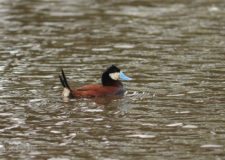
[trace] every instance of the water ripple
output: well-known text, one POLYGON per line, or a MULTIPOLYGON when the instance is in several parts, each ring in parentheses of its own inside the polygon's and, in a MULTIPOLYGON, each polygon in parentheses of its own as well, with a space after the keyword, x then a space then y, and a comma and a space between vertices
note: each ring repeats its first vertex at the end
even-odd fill
POLYGON ((225 118, 224 103, 225 89, 224 75, 225 71, 224 58, 224 26, 225 22, 224 11, 225 3, 221 0, 211 2, 206 0, 188 2, 175 0, 171 2, 126 0, 122 1, 64 0, 23 1, 19 0, 9 1, 0 0, 0 31, 1 35, 0 42, 0 114, 1 118, 0 132, 1 136, 0 149, 2 159, 70 159, 75 155, 77 159, 220 159, 224 158, 224 126, 225 118), (115 64, 134 80, 123 83, 127 91, 122 98, 109 100, 109 98, 81 99, 66 100, 61 98, 62 88, 58 78, 61 67, 65 70, 69 82, 72 87, 76 87, 90 83, 101 83, 101 73, 111 64, 115 64))

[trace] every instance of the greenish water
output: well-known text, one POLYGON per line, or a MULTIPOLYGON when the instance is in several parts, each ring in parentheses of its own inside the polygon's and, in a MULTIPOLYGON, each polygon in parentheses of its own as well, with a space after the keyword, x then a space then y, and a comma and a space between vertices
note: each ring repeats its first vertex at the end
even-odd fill
POLYGON ((187 1, 148 1, 126 0, 122 1, 80 0, 31 0, 0 0, 0 127, 0 159, 47 159, 51 160, 62 159, 78 159, 115 160, 126 159, 133 160, 140 159, 173 160, 188 159, 209 160, 214 159, 221 160, 225 158, 225 45, 225 4, 224 0, 209 1, 205 0, 187 1), (110 101, 106 99, 81 99, 64 102, 61 96, 62 89, 58 77, 61 67, 65 70, 71 85, 76 87, 84 84, 100 82, 100 76, 104 69, 112 64, 117 65, 128 75, 135 80, 124 83, 127 90, 125 98, 110 101))

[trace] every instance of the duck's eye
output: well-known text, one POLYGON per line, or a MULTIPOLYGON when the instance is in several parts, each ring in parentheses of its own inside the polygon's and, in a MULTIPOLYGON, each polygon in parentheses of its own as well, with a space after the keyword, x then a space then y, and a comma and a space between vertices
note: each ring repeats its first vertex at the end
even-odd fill
POLYGON ((121 73, 118 72, 114 72, 116 73, 110 73, 109 76, 114 80, 119 80, 119 74, 121 73))

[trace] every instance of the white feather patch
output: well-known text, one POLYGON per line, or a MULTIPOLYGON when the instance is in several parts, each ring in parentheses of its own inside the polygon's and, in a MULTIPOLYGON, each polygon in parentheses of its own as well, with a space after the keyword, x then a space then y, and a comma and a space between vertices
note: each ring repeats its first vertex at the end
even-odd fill
POLYGON ((62 94, 63 97, 69 97, 70 93, 70 90, 68 88, 64 88, 62 94))
POLYGON ((119 80, 119 74, 121 73, 118 72, 114 72, 116 73, 110 73, 109 76, 114 80, 119 80))

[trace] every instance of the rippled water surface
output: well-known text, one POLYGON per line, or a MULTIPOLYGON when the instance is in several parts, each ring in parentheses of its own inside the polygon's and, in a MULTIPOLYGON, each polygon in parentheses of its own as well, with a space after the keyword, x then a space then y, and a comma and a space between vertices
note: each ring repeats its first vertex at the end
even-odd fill
POLYGON ((0 125, 0 159, 47 159, 51 160, 60 159, 91 159, 102 160, 139 159, 174 160, 178 159, 221 160, 225 158, 225 17, 225 2, 221 0, 210 1, 206 0, 187 1, 183 0, 164 1, 132 0, 115 1, 91 0, 0 0, 0 125), (124 83, 127 89, 126 95, 121 99, 110 100, 105 98, 97 99, 84 99, 65 101, 61 98, 62 88, 58 79, 59 70, 63 67, 73 87, 89 83, 99 83, 102 71, 111 64, 115 64, 135 80, 124 83))

